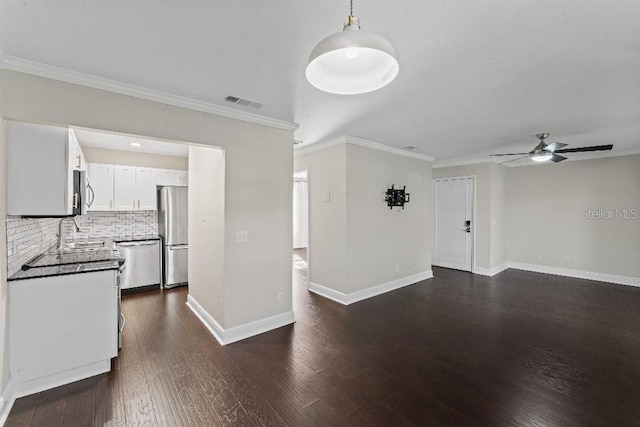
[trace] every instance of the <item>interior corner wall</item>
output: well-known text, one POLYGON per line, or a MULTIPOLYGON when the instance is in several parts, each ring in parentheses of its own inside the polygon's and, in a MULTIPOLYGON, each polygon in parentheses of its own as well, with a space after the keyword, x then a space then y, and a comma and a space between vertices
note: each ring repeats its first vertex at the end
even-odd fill
POLYGON ((188 213, 189 227, 188 231, 189 253, 189 295, 197 301, 220 326, 225 327, 224 256, 224 219, 225 199, 224 183, 225 171, 224 154, 221 149, 195 146, 189 146, 189 166, 191 181, 189 186, 188 213), (196 197, 205 192, 209 193, 210 197, 196 197))
POLYGON ((507 193, 507 178, 508 168, 492 163, 491 164, 491 201, 490 224, 490 266, 493 268, 504 266, 508 263, 508 244, 507 235, 508 219, 507 208, 508 204, 507 193))
POLYGON ((640 155, 633 155, 589 160, 569 161, 557 164, 517 167, 509 168, 507 189, 508 207, 508 241, 509 261, 514 262, 639 278, 640 271, 640 155))
POLYGON ((309 249, 308 253, 309 281, 316 284, 338 290, 346 288, 346 268, 347 258, 346 247, 347 243, 346 214, 346 144, 340 144, 307 154, 296 156, 294 160, 294 170, 308 169, 309 207, 309 249))
POLYGON ((97 163, 129 166, 146 167, 163 169, 188 170, 188 158, 184 157, 129 151, 116 150, 86 146, 82 146, 83 153, 87 162, 92 163, 97 163))
POLYGON ((346 245, 347 257, 347 279, 344 286, 340 291, 348 294, 431 270, 430 238, 431 222, 431 162, 385 152, 353 144, 346 144, 346 180, 347 186, 346 201, 347 235, 346 245), (393 184, 397 189, 405 186, 411 198, 404 209, 397 207, 390 209, 385 202, 385 193, 393 184))
POLYGON ((476 164, 439 168, 434 168, 432 172, 433 179, 458 177, 465 176, 475 176, 475 203, 474 210, 475 232, 474 237, 475 241, 474 248, 474 266, 480 268, 489 269, 497 265, 492 265, 491 253, 492 249, 492 229, 491 225, 492 219, 492 163, 483 163, 481 164, 476 164))
POLYGON ((292 280, 291 255, 292 233, 292 189, 293 137, 292 132, 197 111, 9 70, 0 70, 0 115, 10 119, 60 125, 67 125, 175 141, 183 141, 220 147, 225 150, 225 323, 226 329, 291 311, 292 280), (236 243, 236 231, 249 231, 249 242, 243 246, 236 243), (277 294, 283 292, 284 302, 278 303, 277 294))
POLYGON ((345 294, 352 293, 431 270, 430 240, 431 220, 431 163, 356 145, 345 143, 295 157, 295 170, 308 168, 308 182, 310 193, 309 281, 345 294), (400 208, 389 209, 384 200, 386 191, 392 185, 398 187, 406 185, 411 197, 404 210, 400 208))
POLYGON ((1 348, 0 353, 0 395, 3 393, 9 381, 9 369, 8 364, 9 358, 8 333, 8 316, 7 295, 8 289, 7 280, 7 253, 6 222, 4 219, 6 215, 6 174, 6 152, 7 148, 6 139, 6 123, 3 117, 0 115, 0 184, 0 215, 0 344, 1 348))

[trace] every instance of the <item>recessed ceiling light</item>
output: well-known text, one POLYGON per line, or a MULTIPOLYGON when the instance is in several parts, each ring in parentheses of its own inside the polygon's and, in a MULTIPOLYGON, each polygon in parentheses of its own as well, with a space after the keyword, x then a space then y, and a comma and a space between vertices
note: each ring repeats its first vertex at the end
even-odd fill
POLYGON ((137 142, 130 142, 130 145, 134 147, 141 147, 142 145, 141 143, 137 142))

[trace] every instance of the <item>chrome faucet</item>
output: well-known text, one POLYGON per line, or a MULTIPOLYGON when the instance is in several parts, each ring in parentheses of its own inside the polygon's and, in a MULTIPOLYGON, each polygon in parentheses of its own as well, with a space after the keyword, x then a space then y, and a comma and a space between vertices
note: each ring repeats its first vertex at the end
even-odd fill
POLYGON ((75 228, 77 232, 80 232, 80 227, 78 223, 75 218, 71 217, 65 217, 60 220, 59 225, 58 239, 57 246, 58 249, 62 249, 62 240, 63 242, 62 233, 62 225, 65 220, 72 220, 74 224, 75 228))

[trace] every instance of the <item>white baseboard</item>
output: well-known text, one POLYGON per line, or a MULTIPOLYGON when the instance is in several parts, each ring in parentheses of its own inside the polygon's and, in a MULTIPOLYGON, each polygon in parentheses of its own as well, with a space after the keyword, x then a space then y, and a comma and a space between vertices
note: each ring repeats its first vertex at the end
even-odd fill
POLYGON ((633 277, 600 273, 562 268, 550 266, 539 265, 514 262, 509 262, 509 268, 515 269, 543 273, 563 276, 598 281, 607 282, 617 284, 640 287, 640 277, 633 277))
POLYGON ((290 311, 231 328, 225 329, 217 323, 191 295, 187 295, 187 305, 222 346, 229 344, 291 324, 295 322, 294 313, 290 311))
POLYGON ((15 401, 15 397, 13 395, 13 387, 10 381, 5 388, 5 389, 0 397, 0 426, 4 426, 9 414, 12 407, 15 401))
POLYGON ((319 295, 345 305, 349 305, 357 302, 419 282, 433 277, 432 269, 414 275, 405 277, 388 282, 351 293, 347 294, 335 290, 309 281, 308 290, 319 295))
POLYGON ((40 378, 35 379, 13 385, 12 398, 16 399, 25 396, 64 385, 107 372, 111 371, 111 360, 109 359, 72 369, 59 373, 40 378))
POLYGON ((491 268, 478 267, 474 267, 474 269, 473 273, 486 276, 493 276, 509 268, 509 263, 505 262, 505 263, 499 265, 491 268))

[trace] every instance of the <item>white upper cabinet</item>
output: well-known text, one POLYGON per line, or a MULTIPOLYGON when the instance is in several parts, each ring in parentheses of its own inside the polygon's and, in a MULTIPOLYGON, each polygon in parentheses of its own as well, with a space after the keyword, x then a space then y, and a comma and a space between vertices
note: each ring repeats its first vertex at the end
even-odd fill
POLYGON ((129 166, 114 165, 114 210, 156 210, 156 174, 155 169, 129 166))
POLYGON ((152 168, 142 168, 138 167, 136 170, 136 180, 137 210, 157 210, 157 205, 156 174, 156 170, 152 168))
POLYGON ((187 186, 187 171, 181 170, 174 170, 106 164, 87 163, 89 187, 87 197, 90 205, 86 210, 93 211, 124 211, 147 210, 157 210, 157 185, 166 185, 187 186))
POLYGON ((92 211, 104 211, 113 210, 114 202, 114 165, 106 164, 100 164, 92 163, 88 165, 88 179, 90 188, 88 190, 89 205, 87 210, 92 211))
POLYGON ((84 155, 73 130, 74 129, 69 129, 70 153, 70 163, 74 170, 87 171, 87 167, 84 155))
POLYGON ((136 210, 137 203, 136 180, 136 167, 132 166, 124 166, 116 165, 114 168, 114 192, 115 196, 114 201, 114 210, 124 210, 129 211, 136 210))
POLYGON ((156 175, 157 185, 162 186, 185 186, 188 184, 187 177, 187 171, 183 170, 165 169, 156 169, 156 175))
POLYGON ((7 136, 7 215, 42 216, 64 216, 73 214, 73 165, 71 160, 73 153, 69 129, 62 127, 40 125, 18 122, 9 122, 7 136))

